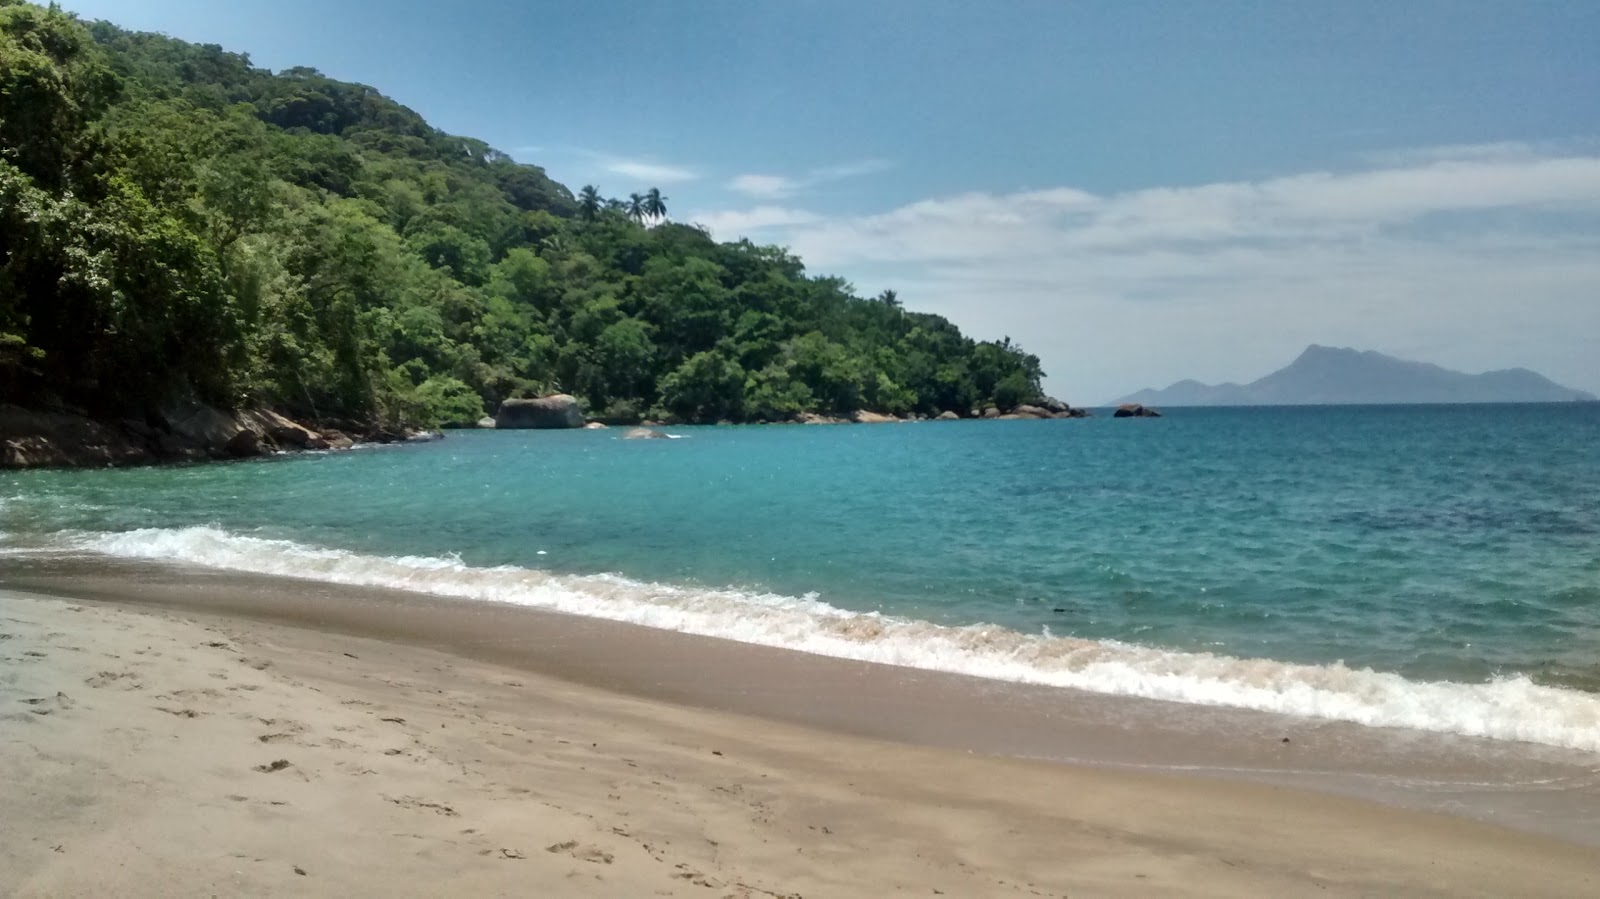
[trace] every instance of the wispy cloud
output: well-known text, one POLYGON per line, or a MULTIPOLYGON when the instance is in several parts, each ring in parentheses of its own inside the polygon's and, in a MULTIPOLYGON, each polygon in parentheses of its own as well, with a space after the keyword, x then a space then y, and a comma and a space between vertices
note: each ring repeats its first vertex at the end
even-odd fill
POLYGON ((689 214, 685 220, 705 227, 721 239, 737 239, 743 236, 758 235, 771 229, 810 225, 820 222, 822 217, 808 211, 772 205, 764 205, 745 210, 703 211, 689 214))
POLYGON ((1016 335, 1041 356, 1057 391, 1082 403, 1189 376, 1209 380, 1249 380, 1285 363, 1307 342, 1362 346, 1472 370, 1525 364, 1579 388, 1600 389, 1592 345, 1600 323, 1600 154, 1553 154, 1539 147, 1510 144, 1474 151, 1445 147, 1377 168, 1100 194, 1067 187, 1005 194, 973 193, 929 199, 873 215, 828 218, 789 207, 705 214, 700 217, 722 239, 745 234, 789 246, 814 270, 838 272, 869 291, 895 286, 909 306, 943 312, 982 336, 1016 335))
POLYGON ((781 175, 743 174, 735 177, 728 184, 729 189, 748 196, 760 198, 781 198, 793 194, 800 186, 792 179, 781 175))
POLYGON ((610 173, 653 184, 671 184, 692 181, 700 177, 698 173, 691 169, 679 166, 643 160, 616 158, 605 158, 602 163, 604 170, 610 173))
POLYGON ((817 185, 883 172, 892 167, 886 160, 869 159, 811 169, 803 175, 795 176, 768 174, 741 174, 730 180, 726 186, 729 190, 758 199, 779 199, 793 196, 817 185))
POLYGON ((811 181, 831 181, 880 173, 893 168, 892 162, 881 159, 865 159, 814 169, 811 173, 811 181))

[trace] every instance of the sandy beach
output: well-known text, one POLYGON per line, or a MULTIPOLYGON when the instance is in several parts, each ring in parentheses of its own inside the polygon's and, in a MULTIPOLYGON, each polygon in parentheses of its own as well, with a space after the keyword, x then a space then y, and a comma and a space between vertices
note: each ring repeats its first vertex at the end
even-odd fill
MULTIPOLYGON (((0 595, 0 809, 0 883, 10 895, 565 895, 588 896, 1176 895, 1581 895, 1600 889, 1600 863, 1593 848, 1462 819, 1274 786, 1026 761, 860 737, 625 694, 459 653, 325 629, 222 615, 10 593, 0 595)), ((366 609, 374 635, 384 631, 382 610, 366 609)))

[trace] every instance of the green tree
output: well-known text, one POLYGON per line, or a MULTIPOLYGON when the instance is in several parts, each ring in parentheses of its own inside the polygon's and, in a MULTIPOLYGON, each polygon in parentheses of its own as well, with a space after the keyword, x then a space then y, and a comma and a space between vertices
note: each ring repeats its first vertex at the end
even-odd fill
POLYGON ((657 222, 664 221, 667 214, 666 199, 658 188, 653 187, 645 194, 641 207, 643 216, 657 222))
POLYGON ((579 194, 579 210, 583 218, 591 220, 597 217, 602 207, 603 202, 595 185, 584 185, 579 194))

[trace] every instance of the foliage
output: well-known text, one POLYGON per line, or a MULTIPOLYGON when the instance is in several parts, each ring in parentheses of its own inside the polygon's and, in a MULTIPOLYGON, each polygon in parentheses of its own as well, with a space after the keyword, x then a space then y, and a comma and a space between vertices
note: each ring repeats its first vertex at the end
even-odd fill
POLYGON ((801 262, 780 248, 713 241, 703 229, 671 222, 659 189, 639 189, 620 202, 587 185, 575 196, 535 166, 520 164, 478 141, 444 134, 370 87, 336 81, 305 67, 272 73, 218 47, 125 31, 17 0, 0 0, 0 402, 74 404, 102 414, 138 417, 172 397, 193 394, 219 404, 263 403, 301 417, 387 424, 469 424, 507 397, 559 390, 574 393, 597 415, 622 422, 653 414, 688 421, 784 420, 804 411, 964 412, 977 404, 1015 405, 1039 394, 1039 360, 1009 343, 973 342, 942 317, 906 311, 893 290, 865 300, 840 279, 808 276, 801 262))

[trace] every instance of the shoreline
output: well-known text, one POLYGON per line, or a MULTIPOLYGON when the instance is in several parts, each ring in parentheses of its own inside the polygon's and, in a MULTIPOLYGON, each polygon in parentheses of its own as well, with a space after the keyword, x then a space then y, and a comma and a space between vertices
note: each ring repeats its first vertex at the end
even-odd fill
POLYGON ((1473 822, 1264 785, 997 758, 855 737, 625 695, 404 643, 188 610, 80 602, 3 593, 0 600, 6 727, 0 753, 12 774, 0 787, 9 814, 0 828, 0 878, 15 895, 232 892, 265 895, 424 894, 444 889, 482 895, 884 896, 889 895, 1286 895, 1318 890, 1338 895, 1578 895, 1600 883, 1600 862, 1585 848, 1473 822))
POLYGON ((415 593, 121 559, 60 557, 12 561, 0 571, 0 588, 282 624, 436 650, 642 700, 741 715, 825 732, 992 756, 1034 759, 1102 770, 1152 771, 1231 783, 1250 782, 1377 801, 1391 807, 1443 812, 1591 845, 1600 845, 1600 759, 1595 754, 1546 746, 1473 738, 1036 686, 828 657, 506 604, 449 599, 415 593))

